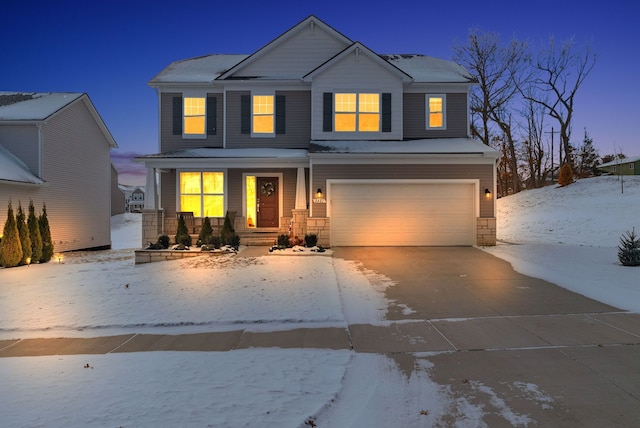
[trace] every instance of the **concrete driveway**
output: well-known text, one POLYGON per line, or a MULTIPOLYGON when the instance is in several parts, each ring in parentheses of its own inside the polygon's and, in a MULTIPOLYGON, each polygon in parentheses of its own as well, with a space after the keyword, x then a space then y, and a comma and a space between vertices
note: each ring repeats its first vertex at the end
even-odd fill
POLYGON ((361 262, 363 267, 385 275, 396 283, 385 292, 392 303, 387 311, 388 326, 384 329, 366 325, 349 325, 354 349, 361 352, 385 353, 394 357, 408 377, 416 370, 426 370, 432 380, 448 387, 458 407, 450 410, 452 424, 473 409, 485 414, 480 421, 469 420, 469 426, 522 426, 585 427, 640 426, 640 315, 627 313, 541 280, 519 274, 507 263, 477 248, 335 248, 333 256, 361 262))

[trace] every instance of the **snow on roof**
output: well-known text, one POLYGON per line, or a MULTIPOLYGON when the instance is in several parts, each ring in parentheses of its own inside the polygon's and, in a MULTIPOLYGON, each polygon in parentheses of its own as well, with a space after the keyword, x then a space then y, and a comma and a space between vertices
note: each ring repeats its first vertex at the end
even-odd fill
POLYGON ((83 95, 83 93, 34 93, 12 92, 0 92, 0 120, 10 121, 11 120, 44 120, 62 108, 83 95))
POLYGON ((621 159, 617 159, 610 162, 599 165, 598 164, 598 168, 621 165, 622 164, 626 164, 635 162, 640 161, 640 156, 637 156, 633 157, 628 157, 621 159))
POLYGON ((210 55, 187 59, 174 62, 164 69, 149 82, 152 86, 154 84, 179 82, 182 83, 209 83, 229 69, 249 56, 250 55, 236 55, 214 54, 210 55))
POLYGON ((303 159, 308 157, 308 151, 304 149, 283 149, 261 148, 231 149, 209 148, 195 148, 169 152, 140 156, 135 159, 172 158, 252 158, 303 159))
POLYGON ((6 181, 10 182, 34 184, 40 185, 44 183, 44 181, 34 175, 24 163, 1 145, 0 146, 0 181, 6 181))
POLYGON ((413 78, 414 82, 461 83, 476 82, 470 73, 457 63, 424 55, 414 54, 389 54, 380 56, 402 70, 413 78))
POLYGON ((426 139, 402 141, 312 141, 311 153, 347 153, 370 154, 479 154, 497 157, 498 152, 478 141, 468 138, 443 138, 439 139, 426 139))

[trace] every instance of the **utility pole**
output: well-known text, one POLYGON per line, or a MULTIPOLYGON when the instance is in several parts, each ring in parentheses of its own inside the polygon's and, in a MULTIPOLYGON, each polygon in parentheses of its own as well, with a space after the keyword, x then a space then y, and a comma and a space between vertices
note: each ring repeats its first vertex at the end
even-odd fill
MULTIPOLYGON (((550 132, 546 132, 547 134, 551 134, 551 179, 553 182, 554 176, 554 134, 559 132, 554 131, 554 128, 552 127, 550 132)), ((562 144, 560 144, 559 147, 560 151, 559 156, 559 166, 562 162, 562 144)))

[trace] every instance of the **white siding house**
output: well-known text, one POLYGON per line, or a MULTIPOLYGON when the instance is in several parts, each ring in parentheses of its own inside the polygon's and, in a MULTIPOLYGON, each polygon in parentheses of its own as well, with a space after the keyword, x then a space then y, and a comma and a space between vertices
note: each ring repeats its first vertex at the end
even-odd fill
POLYGON ((0 221, 4 223, 9 200, 15 209, 19 203, 26 209, 32 200, 37 213, 46 205, 55 252, 94 248, 109 248, 111 244, 110 230, 112 169, 109 150, 118 146, 86 93, 30 93, 0 92, 0 163, 8 168, 0 168, 0 221))

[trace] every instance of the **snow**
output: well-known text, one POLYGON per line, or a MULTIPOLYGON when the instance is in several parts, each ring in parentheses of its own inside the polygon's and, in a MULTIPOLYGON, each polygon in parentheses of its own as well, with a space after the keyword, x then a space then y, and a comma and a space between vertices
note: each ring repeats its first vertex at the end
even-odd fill
POLYGON ((434 154, 473 154, 491 157, 495 158, 499 155, 497 151, 475 140, 466 138, 448 138, 444 139, 426 139, 403 141, 377 141, 373 140, 363 141, 343 141, 313 140, 314 144, 322 147, 315 150, 315 155, 326 153, 384 153, 417 154, 423 153, 434 154))
POLYGON ((24 163, 10 152, 0 145, 0 181, 5 181, 27 183, 40 185, 44 183, 44 181, 32 174, 24 163))
MULTIPOLYGON (((0 413, 6 426, 96 427, 101 426, 253 426, 304 427, 321 420, 321 426, 349 427, 438 426, 445 417, 456 418, 456 426, 486 426, 483 417, 487 409, 455 396, 448 385, 439 385, 430 380, 428 354, 416 359, 419 369, 405 374, 391 355, 356 353, 349 350, 255 348, 218 352, 154 352, 0 358, 0 413)), ((140 243, 140 214, 124 214, 112 217, 112 251, 66 253, 60 262, 0 270, 0 339, 39 337, 89 337, 137 333, 170 334, 237 330, 270 331, 354 324, 385 324, 385 289, 393 285, 392 280, 350 261, 322 256, 271 255, 252 259, 225 254, 134 266, 132 252, 140 243)), ((621 233, 635 226, 640 203, 640 177, 625 177, 624 195, 615 176, 581 180, 565 188, 548 187, 498 199, 498 246, 483 249, 511 262, 518 271, 545 279, 624 309, 640 311, 638 269, 620 266, 616 259, 616 247, 621 233)), ((489 386, 470 380, 471 392, 484 397, 512 425, 525 426, 533 422, 528 415, 514 412, 489 386)), ((533 383, 514 382, 509 387, 547 407, 554 401, 533 383)))
POLYGON ((486 251, 508 261, 521 273, 546 280, 583 295, 625 310, 640 312, 640 286, 638 269, 622 266, 617 260, 617 247, 623 234, 633 228, 640 231, 640 176, 625 176, 623 182, 616 176, 603 176, 579 180, 566 187, 549 186, 539 189, 528 190, 497 200, 497 237, 500 242, 496 247, 484 247, 486 251))
MULTIPOLYGON (((27 93, 27 95, 32 95, 32 99, 19 102, 7 105, 0 105, 0 120, 43 120, 83 95, 82 93, 61 93, 27 93)), ((7 96, 21 94, 17 92, 0 92, 0 96, 6 95, 7 96)))

